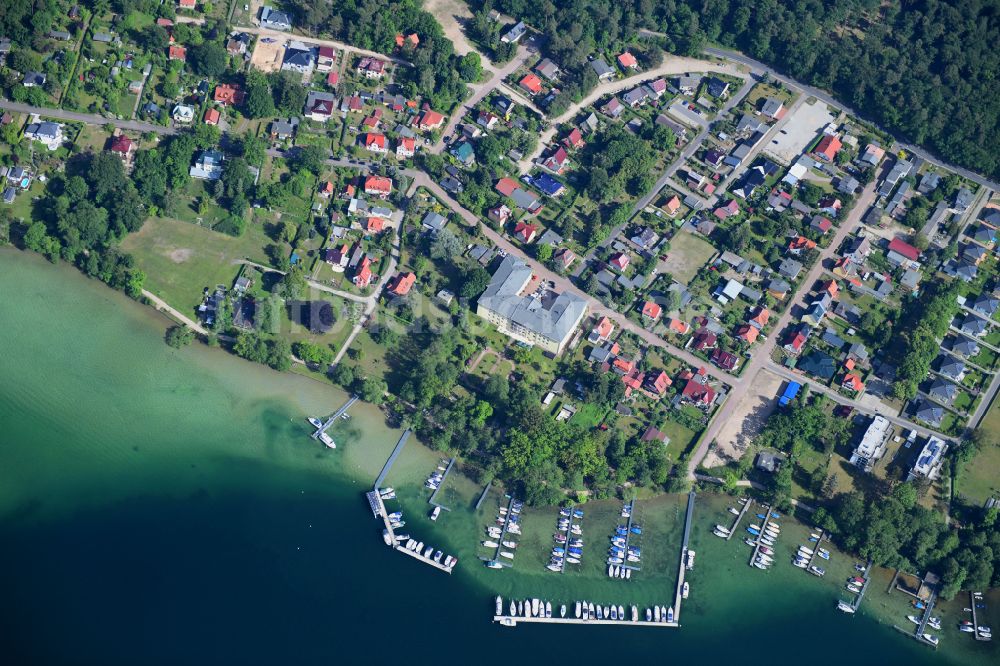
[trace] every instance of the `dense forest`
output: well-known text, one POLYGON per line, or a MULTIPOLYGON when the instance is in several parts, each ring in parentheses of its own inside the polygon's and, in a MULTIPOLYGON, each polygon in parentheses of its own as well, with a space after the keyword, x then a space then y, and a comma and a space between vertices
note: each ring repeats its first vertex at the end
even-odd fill
POLYGON ((1000 177, 1000 58, 995 46, 1000 40, 1000 4, 995 0, 847 0, 780 2, 776 0, 627 0, 611 3, 594 0, 498 0, 492 5, 510 15, 520 17, 546 35, 547 48, 566 70, 573 72, 595 51, 618 48, 642 29, 664 33, 664 46, 674 53, 693 54, 710 42, 736 48, 798 79, 833 91, 841 100, 886 129, 936 152, 946 159, 995 177, 1000 177))

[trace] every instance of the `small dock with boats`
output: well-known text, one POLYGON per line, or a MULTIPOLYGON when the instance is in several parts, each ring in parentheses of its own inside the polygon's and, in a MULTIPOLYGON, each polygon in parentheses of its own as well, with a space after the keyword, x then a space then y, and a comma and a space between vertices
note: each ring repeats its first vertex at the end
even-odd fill
POLYGON ((630 626, 647 627, 676 628, 680 626, 672 607, 656 606, 645 608, 643 612, 635 605, 602 605, 587 601, 577 601, 571 607, 564 603, 554 612, 552 602, 535 599, 507 601, 497 596, 493 621, 507 627, 513 627, 520 623, 630 626))
POLYGON ((809 548, 800 545, 799 555, 808 554, 808 559, 807 566, 803 568, 811 574, 820 577, 824 576, 826 571, 815 563, 817 557, 829 561, 830 553, 825 549, 821 547, 824 540, 828 539, 828 535, 820 528, 815 528, 817 531, 810 535, 810 542, 813 547, 809 548))
POLYGON ((670 619, 674 624, 670 626, 680 626, 679 622, 682 600, 688 597, 686 593, 690 586, 685 580, 686 571, 694 569, 695 551, 689 549, 689 543, 696 495, 693 490, 689 493, 687 502, 684 528, 680 552, 680 559, 675 594, 675 602, 671 608, 670 619))
MULTIPOLYGON (((984 606, 982 593, 971 591, 969 593, 969 600, 972 619, 971 632, 965 629, 961 630, 972 634, 977 641, 991 641, 992 637, 991 628, 980 625, 977 610, 980 606, 984 606)), ((970 626, 963 623, 962 626, 970 626)))
POLYGON ((416 540, 405 534, 398 534, 396 530, 404 525, 401 512, 389 513, 384 504, 385 500, 396 498, 393 488, 376 488, 366 493, 366 497, 376 516, 381 518, 384 524, 383 537, 386 544, 392 548, 446 573, 451 574, 458 560, 450 555, 445 556, 441 550, 437 550, 432 546, 416 540))
POLYGON ((633 499, 624 503, 621 512, 621 517, 626 519, 626 525, 616 525, 615 533, 611 538, 608 561, 608 573, 609 577, 621 580, 630 580, 633 573, 640 571, 641 555, 641 548, 635 545, 635 537, 642 535, 642 528, 633 522, 633 518, 637 500, 633 499))
POLYGON ((574 507, 564 507, 559 510, 559 515, 557 519, 557 529, 553 536, 554 542, 550 562, 546 567, 549 571, 565 573, 568 564, 580 565, 582 558, 582 551, 584 543, 582 537, 582 522, 584 515, 584 510, 574 507))
POLYGON ((860 587, 858 587, 858 577, 848 579, 847 586, 847 590, 856 595, 854 599, 850 604, 842 600, 838 601, 838 609, 846 613, 854 614, 858 609, 866 593, 871 581, 871 576, 870 574, 873 563, 870 559, 865 565, 856 564, 854 569, 863 575, 860 578, 860 587))
POLYGON ((454 465, 456 459, 453 457, 447 460, 447 465, 442 471, 441 466, 435 471, 441 473, 439 478, 437 478, 436 482, 433 486, 433 491, 428 500, 428 503, 437 508, 450 511, 449 507, 440 504, 436 502, 436 498, 441 489, 444 485, 448 476, 454 465))
POLYGON ((724 537, 728 542, 736 532, 746 512, 751 508, 753 501, 749 498, 742 498, 740 501, 742 502, 742 506, 737 515, 732 525, 729 529, 729 533, 724 537))
POLYGON ((755 515, 761 522, 760 526, 755 524, 748 526, 747 531, 752 536, 745 541, 754 548, 747 565, 765 570, 771 567, 774 561, 773 557, 775 553, 774 548, 780 535, 780 525, 773 520, 781 516, 773 512, 769 504, 760 503, 759 506, 764 513, 755 515))
POLYGON ((314 417, 309 417, 308 422, 316 428, 311 437, 321 442, 329 448, 335 449, 336 445, 333 439, 326 432, 339 418, 346 417, 347 410, 359 399, 357 395, 352 395, 350 399, 339 409, 324 422, 319 419, 314 417))
POLYGON ((487 526, 486 531, 488 540, 481 542, 484 547, 493 549, 492 556, 481 556, 480 559, 484 561, 488 568, 497 569, 511 567, 517 544, 509 539, 509 535, 520 535, 520 513, 523 507, 523 502, 518 501, 513 495, 507 495, 508 502, 506 507, 499 507, 495 526, 487 526))

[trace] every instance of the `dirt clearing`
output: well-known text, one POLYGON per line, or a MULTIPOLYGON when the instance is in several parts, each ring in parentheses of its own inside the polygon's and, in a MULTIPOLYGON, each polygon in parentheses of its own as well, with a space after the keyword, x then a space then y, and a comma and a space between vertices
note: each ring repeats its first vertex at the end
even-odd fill
POLYGON ((716 443, 710 450, 702 463, 704 467, 711 468, 742 457, 751 441, 759 434, 768 417, 777 405, 777 398, 784 379, 765 370, 761 370, 756 377, 748 386, 747 392, 738 403, 734 412, 722 426, 716 439, 716 443))
POLYGON ((251 58, 251 66, 263 72, 267 73, 274 72, 279 70, 283 61, 285 50, 285 41, 269 37, 262 37, 257 40, 257 43, 251 58))

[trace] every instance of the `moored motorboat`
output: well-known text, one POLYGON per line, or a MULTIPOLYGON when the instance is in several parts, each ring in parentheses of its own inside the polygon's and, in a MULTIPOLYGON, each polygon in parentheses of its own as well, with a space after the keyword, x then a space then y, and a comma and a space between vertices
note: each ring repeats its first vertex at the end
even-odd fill
POLYGON ((625 576, 626 580, 630 580, 632 570, 630 569, 626 569, 626 573, 625 576))
POLYGON ((575 605, 574 612, 576 618, 580 618, 581 616, 581 603, 580 601, 576 601, 575 605))
POLYGON ((625 579, 626 573, 628 570, 624 566, 620 568, 619 573, 619 579, 625 579))
POLYGON ((610 610, 611 619, 613 620, 617 620, 618 618, 618 611, 616 606, 612 606, 610 610))
POLYGON ((550 618, 552 617, 552 607, 551 602, 546 601, 548 602, 545 602, 545 617, 550 618))
POLYGON ((854 607, 841 600, 838 603, 837 608, 843 612, 850 614, 856 613, 854 607))
POLYGON ((430 519, 435 522, 439 516, 441 512, 441 507, 439 506, 435 506, 430 515, 430 519))
POLYGON ((498 546, 497 542, 487 540, 482 542, 482 546, 489 548, 497 548, 498 546))
POLYGON ((503 610, 503 602, 502 597, 498 595, 496 598, 496 610, 495 615, 500 616, 503 610))
POLYGON ((908 615, 907 618, 909 620, 913 623, 917 625, 921 624, 921 619, 913 615, 908 615))
POLYGON ((531 601, 531 608, 533 616, 537 616, 539 608, 540 600, 534 597, 531 601))
POLYGON ((495 560, 490 560, 486 562, 486 568, 496 569, 500 569, 504 566, 495 560))
POLYGON ((686 581, 685 581, 682 587, 682 597, 683 599, 687 599, 689 595, 690 586, 688 582, 686 581))
POLYGON ((511 616, 515 616, 517 613, 517 606, 514 600, 510 601, 509 611, 511 616))
POLYGON ((660 621, 661 623, 661 614, 659 605, 654 607, 654 612, 655 622, 659 623, 660 621))
POLYGON ((596 609, 596 618, 599 620, 605 619, 604 618, 603 608, 599 604, 596 609))
POLYGON ((502 545, 508 548, 512 549, 516 549, 518 544, 515 542, 507 540, 502 541, 502 545))
POLYGON ((652 620, 652 613, 651 609, 647 608, 645 610, 645 620, 648 622, 652 620))
POLYGON ((667 611, 666 615, 667 619, 666 621, 669 622, 673 622, 674 620, 674 610, 673 606, 670 606, 667 611))
POLYGON ((940 639, 936 636, 929 633, 923 633, 922 636, 925 640, 933 645, 938 645, 940 639))
POLYGON ((565 617, 566 613, 566 605, 564 604, 560 606, 560 617, 565 617))
POLYGON ((500 556, 505 558, 508 559, 512 559, 514 558, 514 554, 512 552, 506 551, 500 551, 500 556))
POLYGON ((310 424, 317 428, 322 427, 323 423, 321 420, 315 417, 308 417, 307 420, 310 424))

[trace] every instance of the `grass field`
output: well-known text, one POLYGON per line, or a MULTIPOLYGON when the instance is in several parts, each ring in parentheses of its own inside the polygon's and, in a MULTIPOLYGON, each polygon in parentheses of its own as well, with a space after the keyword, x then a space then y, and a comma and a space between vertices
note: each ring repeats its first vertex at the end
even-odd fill
POLYGON ((659 268, 660 272, 668 272, 679 282, 686 285, 716 252, 715 248, 708 242, 689 233, 681 231, 670 240, 670 249, 668 253, 668 260, 660 262, 659 268))
POLYGON ((230 285, 239 268, 233 262, 248 257, 257 262, 267 264, 262 248, 269 242, 259 224, 249 224, 243 237, 235 238, 180 220, 161 218, 150 218, 138 233, 128 235, 122 244, 124 250, 134 255, 138 265, 147 275, 145 287, 185 313, 189 312, 201 302, 203 289, 218 284, 230 285))
MULTIPOLYGON (((956 486, 956 493, 965 497, 975 505, 980 506, 991 496, 1000 496, 1000 476, 996 473, 1000 466, 1000 445, 995 443, 984 448, 961 469, 956 486)), ((979 427, 988 432, 994 442, 1000 441, 1000 402, 994 402, 979 427)))

